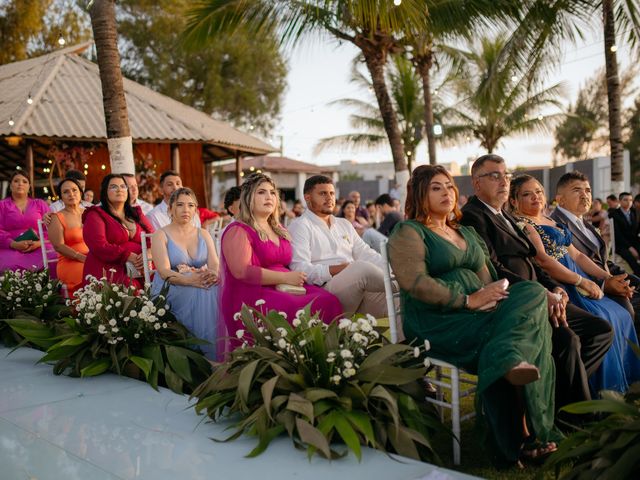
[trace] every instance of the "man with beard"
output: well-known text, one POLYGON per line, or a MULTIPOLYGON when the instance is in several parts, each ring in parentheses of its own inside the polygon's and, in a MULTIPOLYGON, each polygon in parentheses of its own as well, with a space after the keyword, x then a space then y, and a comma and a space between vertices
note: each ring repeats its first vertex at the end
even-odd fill
POLYGON ((316 175, 307 179, 304 186, 304 197, 307 204, 307 210, 290 224, 289 229, 292 238, 293 258, 290 269, 305 272, 309 283, 322 286, 339 298, 346 313, 368 313, 378 318, 387 316, 383 278, 384 263, 380 255, 363 241, 349 221, 343 218, 338 218, 333 215, 335 204, 335 188, 331 179, 322 175, 316 175))

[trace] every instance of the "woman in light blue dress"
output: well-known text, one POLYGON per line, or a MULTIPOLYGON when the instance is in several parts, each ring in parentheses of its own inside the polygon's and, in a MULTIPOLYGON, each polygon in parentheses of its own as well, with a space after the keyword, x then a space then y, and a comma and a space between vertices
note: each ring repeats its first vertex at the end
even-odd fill
POLYGON ((571 303, 609 322, 614 332, 614 340, 600 367, 589 379, 592 390, 596 393, 602 390, 627 391, 631 383, 640 380, 640 360, 634 353, 628 342, 638 345, 638 339, 631 316, 627 310, 613 300, 604 295, 598 284, 611 275, 599 267, 590 259, 571 245, 572 234, 566 225, 559 224, 542 213, 546 202, 543 188, 536 179, 524 174, 512 181, 510 199, 515 214, 523 222, 519 225, 523 228, 538 251, 536 259, 542 268, 555 280, 561 282, 569 297, 571 303))
POLYGON ((213 360, 215 356, 218 308, 217 304, 218 260, 213 240, 206 230, 193 226, 191 220, 197 213, 197 200, 193 190, 186 188, 180 188, 171 195, 169 203, 170 224, 156 232, 152 238, 152 256, 157 271, 151 287, 152 295, 158 295, 165 284, 169 285, 167 300, 171 311, 179 321, 189 329, 194 336, 209 341, 210 345, 200 346, 206 356, 213 360))

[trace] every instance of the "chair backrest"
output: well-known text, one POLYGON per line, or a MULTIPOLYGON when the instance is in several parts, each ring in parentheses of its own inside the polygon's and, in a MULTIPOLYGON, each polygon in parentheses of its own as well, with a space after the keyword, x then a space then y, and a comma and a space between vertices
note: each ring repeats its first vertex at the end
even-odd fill
POLYGON ((614 222, 613 218, 608 218, 607 221, 609 225, 610 243, 609 247, 611 250, 611 254, 610 252, 609 258, 614 264, 618 264, 617 259, 615 247, 615 235, 614 222))
POLYGON ((400 301, 399 302, 400 292, 394 292, 393 285, 393 281, 394 279, 388 259, 388 241, 386 238, 380 241, 380 252, 384 263, 384 267, 383 271, 384 277, 385 297, 387 306, 391 341, 394 343, 398 343, 398 324, 401 320, 400 301))
POLYGON ((149 259, 147 243, 147 239, 153 235, 149 233, 143 232, 141 235, 141 244, 143 263, 143 271, 144 275, 145 285, 151 284, 151 273, 156 270, 151 269, 149 259))
POLYGON ((54 263, 58 261, 58 256, 50 260, 48 254, 52 252, 47 250, 47 245, 45 241, 44 230, 44 224, 41 218, 37 220, 38 235, 40 239, 40 246, 43 262, 43 268, 48 269, 50 263, 54 263))

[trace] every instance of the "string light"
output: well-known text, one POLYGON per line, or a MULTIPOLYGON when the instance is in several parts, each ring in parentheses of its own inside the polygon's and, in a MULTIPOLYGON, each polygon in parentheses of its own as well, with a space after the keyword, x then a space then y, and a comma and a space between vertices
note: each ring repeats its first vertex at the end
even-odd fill
POLYGON ((66 41, 63 36, 61 32, 60 31, 58 39, 58 43, 60 46, 64 46, 66 42, 66 41))
POLYGON ((511 78, 511 80, 514 84, 515 83, 518 81, 518 77, 515 75, 514 74, 511 78))
POLYGON ((612 45, 610 48, 611 53, 612 52, 616 52, 617 51, 617 47, 616 45, 612 45))
POLYGON ((14 122, 13 118, 10 118, 8 122, 9 126, 14 126, 15 122, 14 122))
POLYGON ((399 6, 402 2, 402 0, 394 0, 394 4, 395 6, 399 6))
POLYGON ((106 165, 102 164, 101 167, 102 170, 106 170, 106 165))
POLYGON ((33 105, 33 100, 31 94, 29 93, 27 101, 27 104, 31 105, 32 103, 33 105))

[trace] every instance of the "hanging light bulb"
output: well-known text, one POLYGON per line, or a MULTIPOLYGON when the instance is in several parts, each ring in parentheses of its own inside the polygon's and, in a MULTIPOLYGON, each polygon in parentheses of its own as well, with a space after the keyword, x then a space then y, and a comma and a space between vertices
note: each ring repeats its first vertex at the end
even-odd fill
POLYGON ((60 46, 64 46, 66 42, 66 41, 63 36, 61 32, 60 31, 58 39, 58 43, 60 46))
POLYGON ((402 0, 394 0, 394 4, 395 6, 399 6, 402 2, 402 0))
POLYGON ((15 122, 14 122, 13 118, 10 118, 8 122, 9 126, 14 126, 15 122))
POLYGON ((612 52, 616 52, 617 51, 617 47, 616 45, 612 45, 610 48, 611 53, 612 52))
POLYGON ((31 94, 29 93, 27 101, 27 104, 31 105, 33 102, 33 100, 31 94))

